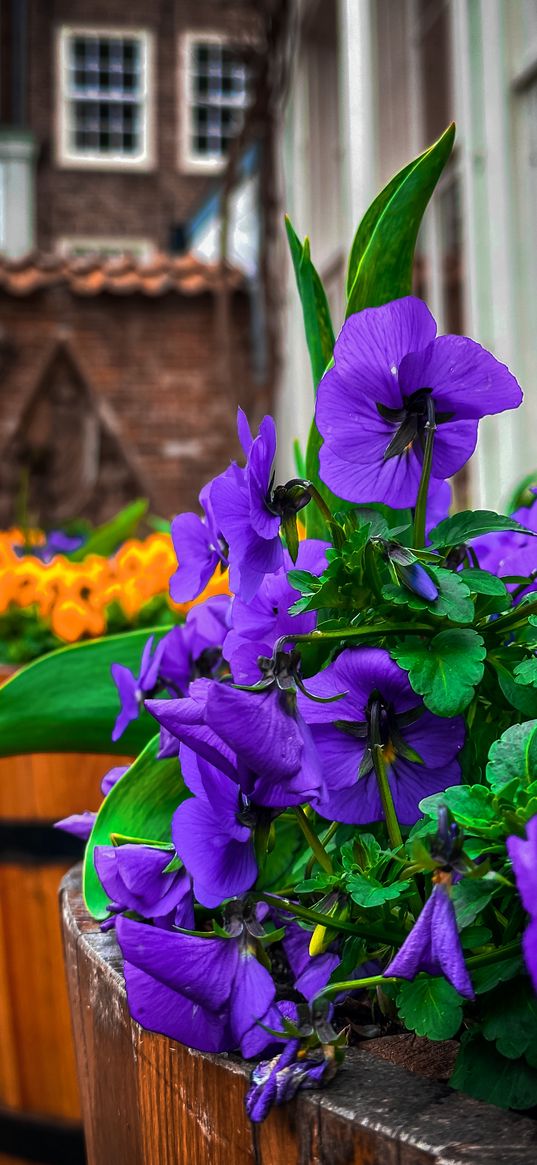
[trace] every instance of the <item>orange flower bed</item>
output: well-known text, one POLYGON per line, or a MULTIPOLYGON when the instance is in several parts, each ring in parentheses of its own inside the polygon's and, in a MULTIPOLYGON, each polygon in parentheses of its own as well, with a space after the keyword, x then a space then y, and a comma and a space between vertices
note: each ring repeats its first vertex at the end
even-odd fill
MULTIPOLYGON (((184 616, 192 606, 215 594, 228 593, 228 574, 217 572, 206 589, 194 602, 178 605, 172 602, 168 592, 169 580, 177 565, 171 537, 164 533, 154 533, 144 540, 128 539, 110 559, 91 554, 78 563, 58 554, 47 564, 31 553, 20 556, 16 551, 28 544, 20 530, 13 529, 0 534, 0 616, 12 608, 35 608, 37 617, 48 625, 55 636, 66 643, 73 643, 85 637, 99 637, 107 631, 111 604, 116 604, 127 622, 134 623, 142 610, 151 600, 160 596, 170 609, 171 617, 184 616)), ((31 544, 36 546, 45 541, 40 531, 31 531, 31 544)))

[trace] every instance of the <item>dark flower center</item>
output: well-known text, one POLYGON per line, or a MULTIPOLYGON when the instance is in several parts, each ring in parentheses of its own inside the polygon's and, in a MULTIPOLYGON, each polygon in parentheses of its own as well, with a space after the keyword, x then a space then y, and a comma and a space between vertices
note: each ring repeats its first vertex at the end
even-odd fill
POLYGON ((390 766, 398 755, 415 763, 423 763, 420 757, 407 743, 402 734, 402 730, 416 722, 425 710, 422 705, 403 713, 397 713, 392 703, 385 700, 379 690, 374 690, 370 696, 365 711, 366 719, 362 722, 339 720, 334 721, 334 725, 338 730, 359 740, 364 741, 366 745, 358 772, 358 779, 368 775, 373 769, 373 748, 381 746, 386 764, 390 766))
POLYGON ((268 509, 274 515, 282 518, 282 520, 295 515, 309 503, 311 496, 305 483, 299 479, 292 479, 285 484, 273 488, 274 482, 274 475, 273 473, 265 498, 265 502, 268 509))
POLYGON ((403 406, 398 409, 389 407, 377 402, 376 406, 379 413, 384 419, 396 425, 397 428, 384 453, 384 461, 399 456, 412 450, 417 439, 423 451, 425 440, 425 430, 427 425, 437 425, 448 421, 454 416, 453 412, 440 413, 436 411, 431 388, 424 387, 403 398, 403 406))

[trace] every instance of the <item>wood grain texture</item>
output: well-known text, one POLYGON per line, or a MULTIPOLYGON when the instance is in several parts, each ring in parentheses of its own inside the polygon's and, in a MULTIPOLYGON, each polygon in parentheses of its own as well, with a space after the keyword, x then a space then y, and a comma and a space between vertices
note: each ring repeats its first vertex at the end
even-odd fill
POLYGON ((273 1112, 263 1126, 251 1127, 244 1112, 244 1093, 250 1067, 235 1057, 204 1055, 140 1028, 128 1015, 119 951, 112 932, 102 936, 84 909, 80 887, 80 870, 73 870, 64 881, 62 891, 64 938, 89 1165, 414 1165, 535 1165, 537 1154, 537 1122, 480 1103, 364 1051, 350 1049, 346 1065, 327 1090, 302 1094, 291 1104, 273 1112))
MULTIPOLYGON (((70 862, 5 855, 0 863, 0 1104, 23 1111, 68 1118, 81 1118, 58 908, 58 888, 70 862)), ((109 768, 124 761, 116 757, 61 754, 57 755, 31 755, 0 759, 0 821, 19 824, 40 822, 50 826, 51 852, 54 845, 53 821, 81 809, 96 809, 101 802, 100 781, 109 768)))

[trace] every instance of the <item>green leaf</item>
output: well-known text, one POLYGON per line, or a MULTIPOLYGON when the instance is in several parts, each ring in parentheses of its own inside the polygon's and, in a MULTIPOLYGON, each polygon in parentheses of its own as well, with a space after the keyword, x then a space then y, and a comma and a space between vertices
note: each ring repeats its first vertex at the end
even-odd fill
POLYGON ((464 581, 472 593, 482 595, 504 597, 509 595, 503 581, 492 574, 484 570, 472 568, 466 568, 458 572, 458 577, 464 581))
POLYGON ((514 725, 505 731, 500 738, 491 746, 486 773, 486 777, 491 789, 497 792, 514 780, 521 784, 527 785, 537 778, 537 720, 532 720, 525 723, 514 725))
POLYGON ((368 212, 359 228, 351 253, 351 265, 354 276, 348 297, 347 316, 366 307, 377 306, 411 293, 413 258, 417 236, 426 207, 452 150, 456 130, 452 124, 437 142, 392 180, 387 191, 382 192, 368 212), (363 247, 362 253, 358 258, 358 250, 363 247))
MULTIPOLYGON (((256 882, 256 889, 271 890, 277 890, 288 884, 285 879, 303 848, 303 836, 297 825, 295 818, 280 817, 274 822, 274 843, 256 882)), ((309 855, 304 849, 304 863, 309 855)))
POLYGON ((432 545, 438 549, 446 549, 463 544, 474 538, 488 533, 513 530, 528 534, 533 534, 513 518, 498 514, 493 511, 463 511, 445 519, 430 531, 429 538, 432 545))
POLYGON ((346 285, 346 298, 349 299, 357 274, 360 263, 370 241, 374 230, 378 222, 391 199, 416 165, 428 152, 428 149, 418 158, 414 159, 395 175, 379 194, 367 210, 358 227, 354 237, 349 257, 346 285))
POLYGON ((439 805, 446 805, 451 811, 457 823, 470 830, 477 827, 481 830, 489 828, 501 833, 501 825, 498 820, 497 811, 492 792, 484 786, 478 785, 470 786, 464 785, 450 787, 442 792, 423 799, 418 805, 422 813, 432 816, 436 816, 439 805))
POLYGON ((136 631, 89 641, 60 649, 36 661, 20 671, 0 688, 0 755, 6 756, 24 753, 67 752, 126 755, 135 755, 154 735, 155 722, 145 711, 130 725, 119 741, 111 742, 111 734, 119 709, 119 696, 110 674, 111 663, 119 662, 137 673, 144 644, 151 633, 158 639, 171 628, 166 627, 136 631))
POLYGON ((293 263, 298 290, 302 305, 306 338, 315 390, 332 356, 335 339, 326 295, 318 274, 311 260, 309 240, 307 236, 302 244, 287 215, 285 221, 286 230, 293 263))
POLYGON ((537 687, 537 658, 534 656, 520 662, 515 666, 513 674, 516 683, 523 686, 528 686, 537 687))
POLYGON ((89 538, 82 547, 68 556, 73 561, 81 561, 91 554, 98 554, 106 557, 112 554, 119 546, 123 542, 134 535, 141 521, 147 513, 149 502, 145 499, 138 499, 125 507, 109 521, 94 529, 89 538))
POLYGON ((471 701, 475 686, 482 680, 486 651, 483 639, 475 630, 468 628, 454 628, 439 633, 430 640, 406 640, 392 648, 390 653, 399 665, 408 671, 413 690, 422 696, 427 707, 437 715, 448 717, 455 716, 464 710, 471 701))
POLYGON ((437 599, 430 601, 425 600, 413 593, 404 585, 388 584, 382 588, 382 596, 387 600, 397 605, 404 605, 413 610, 426 611, 436 617, 447 618, 456 623, 470 623, 474 615, 474 605, 470 595, 470 590, 459 574, 440 568, 429 567, 429 572, 437 581, 439 592, 437 599))
MULTIPOLYGON (((309 354, 315 393, 324 372, 331 361, 335 339, 326 295, 320 278, 311 260, 309 240, 300 241, 289 219, 286 216, 285 223, 295 274, 298 291, 302 305, 306 340, 309 354)), ((319 452, 322 442, 314 420, 310 432, 306 452, 304 469, 306 478, 315 485, 333 513, 346 505, 328 490, 319 477, 319 452)), ((304 514, 308 537, 326 537, 326 523, 316 506, 310 502, 304 514)))
POLYGON ((354 874, 348 879, 347 886, 348 890, 354 902, 365 909, 379 906, 386 902, 394 900, 407 891, 410 884, 410 881, 398 881, 391 884, 383 884, 371 876, 367 877, 361 874, 354 874))
POLYGON ((468 1031, 461 1037, 461 1046, 450 1082, 451 1086, 471 1096, 497 1105, 502 1108, 527 1109, 537 1105, 537 1069, 530 1067, 525 1059, 510 1060, 501 1055, 480 1033, 468 1031))
POLYGON ((504 649, 496 650, 490 658, 497 675, 500 688, 505 698, 509 704, 528 719, 537 718, 537 690, 532 686, 526 686, 515 679, 515 672, 517 668, 526 658, 526 650, 518 645, 514 644, 504 649))
POLYGON ((508 959, 503 959, 493 964, 472 970, 472 980, 475 991, 477 995, 484 994, 491 990, 500 983, 507 981, 514 977, 522 968, 522 956, 521 955, 508 959))
POLYGON ((502 987, 487 997, 485 1018, 481 1028, 485 1039, 495 1042, 498 1052, 509 1059, 516 1059, 522 1056, 528 1057, 533 1064, 537 1048, 537 997, 533 991, 529 979, 520 977, 507 993, 502 987))
POLYGON ((102 803, 86 848, 83 872, 83 889, 85 902, 88 909, 96 918, 105 918, 108 913, 108 897, 100 883, 94 867, 93 854, 95 846, 110 844, 110 835, 116 833, 169 843, 171 839, 171 818, 177 806, 189 795, 183 783, 178 759, 157 760, 159 737, 158 733, 149 742, 142 753, 113 787, 102 803))
POLYGON ((463 1000, 456 990, 442 977, 431 977, 423 975, 410 982, 402 984, 397 994, 396 1003, 399 1015, 407 1028, 432 1040, 446 1040, 455 1035, 461 1025, 463 1000))
POLYGON ((459 932, 472 924, 481 912, 489 903, 499 888, 499 884, 483 878, 475 878, 465 877, 452 888, 452 899, 455 911, 459 932))

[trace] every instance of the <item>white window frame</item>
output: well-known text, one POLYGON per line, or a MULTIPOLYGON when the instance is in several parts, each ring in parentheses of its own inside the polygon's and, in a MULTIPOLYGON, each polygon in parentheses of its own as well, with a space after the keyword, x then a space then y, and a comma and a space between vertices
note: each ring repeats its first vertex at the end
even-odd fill
POLYGON ((194 103, 190 87, 191 71, 190 64, 193 49, 196 44, 218 44, 224 47, 236 48, 246 43, 246 37, 234 36, 225 33, 201 29, 183 33, 179 40, 179 65, 178 88, 179 118, 179 151, 178 164, 181 172, 187 174, 217 174, 222 172, 225 167, 227 158, 200 157, 192 153, 189 145, 191 124, 190 119, 191 108, 194 103))
POLYGON ((145 237, 95 236, 61 236, 56 243, 56 249, 59 254, 67 258, 82 258, 88 255, 98 255, 104 258, 113 258, 125 255, 130 256, 142 262, 148 262, 154 255, 157 248, 151 240, 145 237))
POLYGON ((155 168, 155 72, 154 61, 155 53, 153 33, 138 27, 107 27, 99 25, 66 25, 56 31, 56 164, 61 168, 101 171, 149 171, 155 168), (141 154, 132 157, 119 155, 107 156, 97 153, 84 155, 71 148, 69 141, 69 103, 66 93, 69 41, 76 36, 85 37, 99 37, 110 40, 128 38, 140 42, 145 64, 145 91, 141 99, 141 129, 143 145, 141 154))

